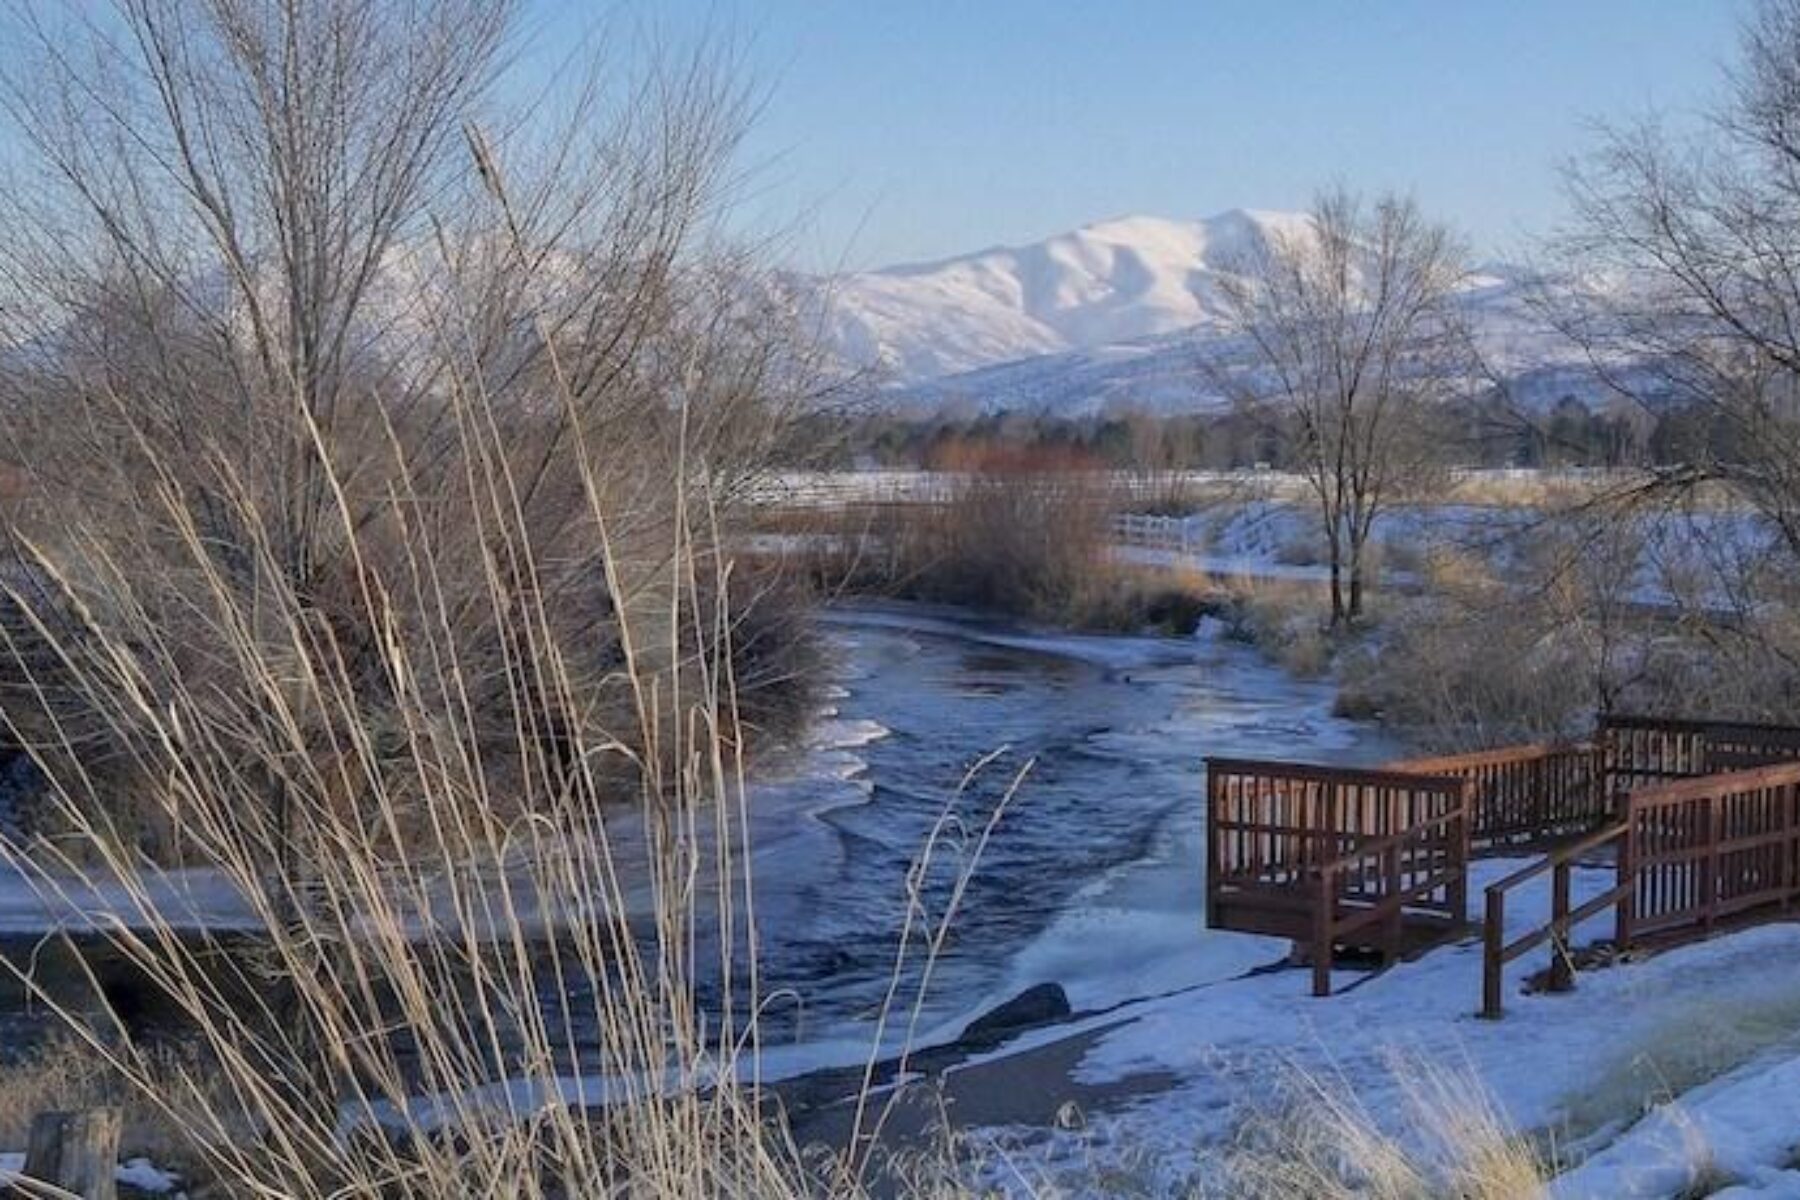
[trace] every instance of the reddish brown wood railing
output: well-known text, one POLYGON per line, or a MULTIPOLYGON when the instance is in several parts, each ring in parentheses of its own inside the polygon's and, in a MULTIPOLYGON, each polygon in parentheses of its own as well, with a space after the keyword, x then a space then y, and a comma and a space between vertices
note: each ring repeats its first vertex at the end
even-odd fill
POLYGON ((1697 720, 1629 715, 1604 715, 1599 722, 1599 738, 1607 747, 1612 791, 1626 790, 1671 780, 1697 777, 1800 759, 1800 728, 1745 722, 1697 720))
POLYGON ((1606 751, 1598 741, 1572 744, 1533 744, 1458 755, 1413 759, 1388 764, 1388 769, 1420 774, 1464 778, 1474 783, 1472 840, 1477 850, 1537 843, 1585 833, 1613 818, 1617 809, 1606 783, 1606 751))
POLYGON ((1610 906, 1616 906, 1619 916, 1614 937, 1622 942, 1627 936, 1625 906, 1620 903, 1630 892, 1626 881, 1574 908, 1571 904, 1572 868, 1578 858, 1624 840, 1629 828, 1627 822, 1619 821, 1559 849, 1485 888, 1484 923, 1484 966, 1481 1016, 1498 1019, 1503 1013, 1503 981, 1505 965, 1547 941, 1553 945, 1549 990, 1560 991, 1574 987, 1570 939, 1576 926, 1610 906), (1505 936, 1507 895, 1548 872, 1552 875, 1552 913, 1550 922, 1509 942, 1505 936))
POLYGON ((1208 824, 1207 912, 1209 927, 1286 937, 1311 947, 1315 994, 1329 995, 1335 944, 1354 933, 1397 955, 1406 922, 1456 928, 1465 922, 1472 784, 1462 779, 1383 770, 1354 770, 1301 764, 1213 758, 1207 760, 1208 824))
POLYGON ((1636 791, 1630 796, 1630 835, 1621 863, 1621 878, 1634 881, 1626 932, 1628 937, 1644 937, 1676 931, 1710 932, 1719 920, 1764 905, 1790 903, 1797 894, 1797 866, 1800 862, 1800 761, 1674 782, 1636 791))
POLYGON ((1614 944, 1623 949, 1644 938, 1705 936, 1721 921, 1754 910, 1789 906, 1800 894, 1800 762, 1788 762, 1640 787, 1623 798, 1620 822, 1565 848, 1487 888, 1482 1015, 1500 1016, 1503 965, 1548 939, 1555 947, 1550 984, 1553 991, 1573 986, 1568 940, 1575 926, 1610 906, 1615 908, 1614 944), (1505 895, 1548 870, 1555 873, 1551 923, 1510 943, 1504 941, 1505 895), (1617 848, 1616 886, 1572 910, 1568 901, 1570 868, 1577 857, 1609 844, 1617 848))
POLYGON ((1492 849, 1554 839, 1576 838, 1488 889, 1482 1012, 1499 1016, 1505 964, 1548 941, 1554 945, 1550 987, 1573 987, 1569 940, 1577 926, 1611 906, 1615 909, 1614 943, 1624 948, 1640 938, 1704 935, 1723 919, 1800 899, 1800 729, 1748 723, 1608 716, 1593 743, 1530 746, 1396 763, 1374 771, 1241 759, 1208 759, 1207 920, 1211 927, 1290 938, 1311 950, 1315 994, 1328 995, 1335 949, 1348 944, 1396 955, 1409 928, 1454 929, 1466 921, 1467 866, 1472 845, 1492 849), (1510 942, 1504 937, 1507 896, 1547 873, 1552 888, 1550 921, 1510 942), (1616 885, 1577 907, 1570 903, 1572 872, 1580 856, 1611 847, 1617 854, 1616 885))

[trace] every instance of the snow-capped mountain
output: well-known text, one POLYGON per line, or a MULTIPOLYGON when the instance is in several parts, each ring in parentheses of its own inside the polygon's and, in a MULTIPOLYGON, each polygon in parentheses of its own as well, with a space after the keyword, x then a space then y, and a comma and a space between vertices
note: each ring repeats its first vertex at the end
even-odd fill
MULTIPOLYGON (((1310 219, 1304 214, 1235 209, 1206 219, 1186 221, 1137 216, 1106 221, 1024 246, 998 247, 932 263, 897 266, 850 275, 831 284, 828 329, 838 352, 847 363, 880 370, 890 401, 904 407, 968 406, 1086 413, 1121 404, 1163 409, 1207 407, 1221 398, 1209 392, 1205 362, 1242 356, 1248 349, 1223 326, 1219 282, 1268 239, 1310 237, 1310 219)), ((1556 395, 1600 390, 1582 369, 1577 349, 1534 327, 1520 302, 1520 276, 1496 265, 1472 274, 1464 299, 1490 363, 1556 395)))
POLYGON ((884 364, 896 384, 905 385, 1041 355, 1083 351, 1189 329, 1218 319, 1217 279, 1271 233, 1305 237, 1311 225, 1304 215, 1236 210, 1200 221, 1129 217, 1094 224, 1032 244, 991 249, 933 263, 898 266, 852 275, 838 282, 832 299, 832 330, 839 348, 852 362, 884 364))

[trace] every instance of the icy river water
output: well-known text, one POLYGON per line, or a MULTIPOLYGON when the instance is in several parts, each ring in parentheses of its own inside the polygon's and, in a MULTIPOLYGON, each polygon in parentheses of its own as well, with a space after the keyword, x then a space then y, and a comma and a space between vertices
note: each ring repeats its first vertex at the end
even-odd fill
MULTIPOLYGON (((1033 630, 953 611, 904 607, 834 609, 824 619, 836 666, 831 702, 797 768, 753 785, 751 816, 764 987, 766 1059, 775 1072, 854 1061, 868 1052, 874 1019, 890 986, 907 903, 907 877, 947 808, 957 816, 922 877, 926 911, 937 919, 993 807, 1029 764, 972 875, 926 991, 913 1045, 953 1039, 970 1018, 1040 982, 1060 983, 1076 1010, 1091 1010, 1243 973, 1286 949, 1268 940, 1204 931, 1202 910, 1203 756, 1285 757, 1351 764, 1392 758, 1395 747, 1372 728, 1332 716, 1330 685, 1295 679, 1250 648, 1204 630, 1193 638, 1081 636, 1033 630), (964 777, 990 755, 966 787, 964 777)), ((921 979, 916 948, 902 977, 889 1046, 902 1040, 921 979)))
MULTIPOLYGON (((1396 748, 1372 728, 1332 716, 1330 684, 1295 679, 1252 649, 1205 629, 1193 638, 1082 636, 1027 628, 954 610, 862 605, 830 609, 821 618, 831 666, 827 703, 804 745, 759 765, 748 798, 760 971, 762 1070, 770 1078, 866 1060, 884 1003, 892 997, 881 1055, 954 1040, 970 1020, 1039 983, 1059 983, 1076 1011, 1092 1011, 1241 974, 1281 956, 1286 946, 1266 939, 1205 931, 1203 924, 1203 765, 1205 755, 1280 757, 1350 764, 1391 759, 1396 748), (922 941, 942 916, 990 815, 1011 788, 1011 797, 972 873, 927 981, 922 941), (912 880, 922 903, 901 969, 896 970, 912 880), (941 829, 926 870, 917 868, 935 828, 941 829)), ((549 1008, 585 1014, 595 999, 585 987, 565 992, 547 974, 542 997, 549 1008)), ((41 929, 32 901, 0 909, 0 927, 41 929)), ((703 1009, 721 1002, 717 980, 701 979, 703 1009)), ((642 837, 621 844, 620 860, 642 859, 642 837)))

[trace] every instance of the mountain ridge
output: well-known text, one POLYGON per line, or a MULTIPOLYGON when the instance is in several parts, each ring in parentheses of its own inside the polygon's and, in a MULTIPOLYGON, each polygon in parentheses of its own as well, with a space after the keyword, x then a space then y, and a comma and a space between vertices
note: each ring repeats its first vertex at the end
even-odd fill
POLYGON ((1109 218, 1034 242, 994 246, 965 255, 886 267, 849 275, 834 284, 829 328, 836 343, 858 365, 884 365, 901 386, 1046 354, 1087 350, 1218 322, 1218 282, 1243 255, 1271 236, 1305 236, 1311 224, 1304 215, 1234 208, 1214 216, 1191 221, 1138 215, 1109 218))
MULTIPOLYGON (((1248 352, 1228 326, 1219 287, 1270 239, 1312 237, 1310 216, 1277 210, 1238 208, 1193 220, 1136 215, 1108 218, 1033 242, 992 246, 960 256, 899 264, 851 274, 829 284, 826 332, 844 362, 877 372, 884 402, 905 409, 964 406, 1088 413, 1123 404, 1161 410, 1213 407, 1224 400, 1208 387, 1204 360, 1242 356, 1248 352)), ((1490 362, 1524 376, 1553 371, 1559 380, 1575 376, 1577 353, 1533 326, 1520 301, 1524 274, 1504 264, 1487 264, 1472 272, 1463 294, 1490 362)))

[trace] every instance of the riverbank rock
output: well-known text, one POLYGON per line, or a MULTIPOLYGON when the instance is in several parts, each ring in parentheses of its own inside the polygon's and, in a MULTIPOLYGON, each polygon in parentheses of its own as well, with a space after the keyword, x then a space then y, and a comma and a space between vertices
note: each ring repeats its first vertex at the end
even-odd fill
POLYGON ((1036 985, 978 1017, 964 1029, 957 1042, 964 1047, 985 1048, 997 1045, 1017 1033, 1063 1020, 1073 1013, 1065 991, 1060 984, 1049 982, 1036 985))

